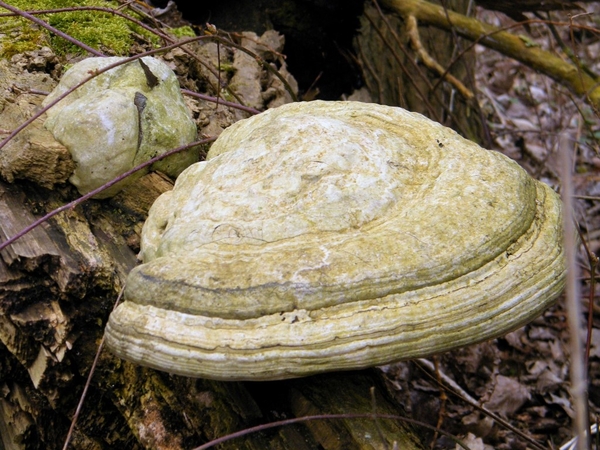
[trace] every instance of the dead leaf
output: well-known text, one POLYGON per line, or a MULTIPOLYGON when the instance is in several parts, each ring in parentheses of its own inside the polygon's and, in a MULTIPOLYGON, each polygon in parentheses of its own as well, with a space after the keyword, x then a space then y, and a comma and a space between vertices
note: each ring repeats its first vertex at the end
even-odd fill
POLYGON ((530 399, 530 394, 526 387, 513 378, 507 377, 499 374, 496 378, 496 383, 489 401, 485 405, 486 408, 503 416, 507 416, 515 413, 526 401, 530 399))

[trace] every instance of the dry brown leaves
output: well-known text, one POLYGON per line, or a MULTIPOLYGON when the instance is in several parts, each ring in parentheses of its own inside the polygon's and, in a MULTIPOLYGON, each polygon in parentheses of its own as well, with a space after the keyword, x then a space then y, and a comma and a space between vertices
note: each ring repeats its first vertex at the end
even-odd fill
MULTIPOLYGON (((600 127, 597 112, 549 79, 500 54, 478 46, 477 82, 480 102, 498 150, 516 160, 533 176, 560 190, 560 162, 558 156, 560 138, 566 136, 576 148, 574 187, 578 198, 576 215, 588 247, 596 254, 600 248, 600 127)), ((502 417, 547 448, 558 448, 572 436, 571 423, 573 408, 569 394, 569 358, 568 335, 563 301, 559 300, 557 305, 532 323, 502 338, 441 356, 437 362, 440 373, 452 379, 481 406, 502 417)), ((459 436, 473 449, 524 449, 532 446, 486 414, 467 404, 457 396, 449 394, 446 402, 436 380, 438 374, 427 370, 418 362, 408 362, 386 368, 387 375, 392 379, 401 401, 408 405, 414 417, 434 425, 443 417, 442 428, 459 436)), ((560 38, 597 74, 600 68, 600 39, 595 35, 556 25, 560 38)), ((592 421, 598 416, 600 400, 600 318, 595 305, 589 368, 590 417, 592 421)), ((547 25, 529 15, 535 22, 529 24, 530 32, 518 28, 511 31, 532 37, 531 43, 567 57, 547 25)), ((573 17, 553 13, 552 18, 556 22, 594 25, 600 11, 600 4, 585 5, 590 14, 573 17)), ((583 278, 583 309, 587 310, 590 271, 586 255, 582 248, 580 259, 583 278)), ((501 28, 515 23, 500 13, 481 10, 478 17, 501 28)), ((456 444, 443 437, 435 441, 435 448, 454 449, 456 444)))

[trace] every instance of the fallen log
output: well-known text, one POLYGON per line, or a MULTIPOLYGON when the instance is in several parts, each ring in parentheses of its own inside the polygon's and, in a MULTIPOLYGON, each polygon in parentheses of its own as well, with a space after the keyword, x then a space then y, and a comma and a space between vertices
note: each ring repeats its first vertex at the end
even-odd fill
MULTIPOLYGON (((57 449, 62 448, 103 334, 103 328, 128 272, 136 263, 140 231, 149 207, 158 195, 172 187, 172 181, 158 173, 150 173, 110 200, 93 200, 59 214, 0 251, 0 432, 5 449, 57 449)), ((102 351, 68 448, 85 449, 113 448, 136 449, 188 449, 235 431, 285 418, 331 414, 363 414, 362 418, 322 419, 254 433, 225 444, 219 448, 341 449, 364 448, 421 448, 412 430, 400 421, 366 418, 365 414, 403 415, 402 407, 390 399, 378 371, 335 373, 283 382, 231 383, 181 377, 136 366, 102 351)), ((47 171, 23 172, 0 183, 0 241, 5 241, 45 214, 77 197, 75 189, 65 182, 70 172, 65 169, 59 177, 47 178, 53 167, 47 164, 47 171), (46 179, 35 180, 41 172, 46 179)), ((24 72, 18 74, 23 91, 10 90, 11 105, 30 105, 18 114, 19 120, 27 119, 39 107, 40 97, 27 91, 28 74, 24 72)), ((30 154, 34 158, 46 158, 62 148, 44 132, 40 119, 29 126, 27 136, 45 136, 46 143, 30 154)), ((17 150, 5 162, 3 173, 11 173, 11 161, 22 161, 17 150)))

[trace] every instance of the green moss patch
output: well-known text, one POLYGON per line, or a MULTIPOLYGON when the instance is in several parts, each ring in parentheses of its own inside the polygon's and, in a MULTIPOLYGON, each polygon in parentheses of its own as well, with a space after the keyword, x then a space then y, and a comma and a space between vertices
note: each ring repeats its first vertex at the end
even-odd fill
MULTIPOLYGON (((142 35, 152 41, 158 42, 155 36, 128 20, 113 14, 96 11, 78 11, 49 13, 36 16, 54 27, 91 47, 105 53, 120 55, 126 55, 133 44, 135 34, 142 35)), ((50 45, 57 54, 78 53, 84 52, 79 47, 57 36, 53 35, 46 30, 20 17, 0 18, 0 57, 10 58, 17 53, 38 48, 42 45, 50 45)), ((11 5, 23 10, 42 10, 90 6, 114 8, 118 6, 117 2, 111 2, 103 0, 13 0, 11 5)), ((121 10, 133 17, 134 13, 121 10)))

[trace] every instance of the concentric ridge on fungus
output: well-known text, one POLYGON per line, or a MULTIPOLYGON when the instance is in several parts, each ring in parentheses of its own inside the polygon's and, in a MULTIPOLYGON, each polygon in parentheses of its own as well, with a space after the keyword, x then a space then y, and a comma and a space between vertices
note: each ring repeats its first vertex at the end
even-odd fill
POLYGON ((550 188, 528 176, 516 163, 496 152, 485 150, 448 129, 419 115, 398 108, 351 102, 306 102, 286 105, 232 125, 214 143, 207 161, 193 165, 180 175, 173 190, 162 195, 152 207, 142 235, 142 263, 129 274, 124 303, 112 313, 106 330, 107 344, 118 356, 155 368, 182 375, 228 380, 268 380, 303 376, 325 371, 355 369, 429 355, 505 334, 539 315, 562 292, 564 277, 560 199, 550 188))

